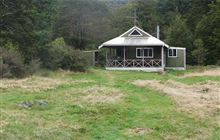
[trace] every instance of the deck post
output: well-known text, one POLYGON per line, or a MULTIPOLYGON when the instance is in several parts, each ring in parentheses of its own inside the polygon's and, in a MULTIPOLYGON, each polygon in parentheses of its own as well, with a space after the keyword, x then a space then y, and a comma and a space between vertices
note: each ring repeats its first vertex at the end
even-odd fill
POLYGON ((107 57, 108 53, 107 55, 108 51, 108 48, 106 48, 106 68, 108 65, 108 55, 107 57))
POLYGON ((186 71, 186 47, 184 50, 184 68, 186 71))
POLYGON ((162 46, 161 51, 161 64, 164 71, 164 46, 162 46))
POLYGON ((123 64, 125 68, 125 45, 124 47, 124 53, 123 64))
POLYGON ((112 56, 112 49, 110 47, 110 52, 109 55, 111 59, 112 56))
POLYGON ((93 56, 93 65, 94 67, 96 63, 94 62, 96 61, 95 58, 95 51, 92 52, 93 56))

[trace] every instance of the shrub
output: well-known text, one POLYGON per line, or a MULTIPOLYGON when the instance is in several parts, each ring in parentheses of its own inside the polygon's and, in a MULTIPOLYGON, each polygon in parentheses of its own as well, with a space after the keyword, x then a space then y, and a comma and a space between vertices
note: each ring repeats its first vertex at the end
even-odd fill
POLYGON ((68 52, 68 53, 65 54, 62 62, 62 68, 66 70, 77 71, 86 71, 87 67, 88 69, 89 64, 88 60, 85 54, 85 53, 82 52, 82 51, 70 49, 68 52))
POLYGON ((85 71, 88 67, 88 61, 85 54, 81 51, 79 50, 75 50, 72 48, 66 45, 63 39, 64 38, 58 38, 50 44, 48 48, 44 50, 43 57, 41 57, 42 62, 45 67, 53 70, 57 70, 57 69, 61 68, 65 70, 78 71, 85 71))
POLYGON ((106 63, 106 52, 107 51, 103 50, 99 52, 97 56, 97 60, 99 62, 95 65, 99 67, 104 67, 106 63))
POLYGON ((69 49, 66 45, 63 39, 64 38, 59 38, 57 39, 51 43, 50 43, 46 49, 44 49, 41 55, 41 59, 43 63, 43 65, 47 68, 54 70, 56 70, 60 68, 61 68, 63 59, 65 54, 66 53, 70 50, 69 49))
POLYGON ((1 77, 4 78, 9 78, 16 77, 21 78, 25 76, 26 74, 26 66, 24 65, 24 61, 21 55, 18 51, 11 49, 7 49, 1 48, 0 51, 1 52, 0 59, 0 67, 1 77))
POLYGON ((11 49, 0 48, 0 68, 1 78, 22 78, 29 75, 34 73, 39 69, 40 65, 39 61, 37 60, 33 60, 29 63, 31 64, 24 64, 24 60, 20 53, 14 49, 9 48, 11 49))
POLYGON ((29 65, 26 66, 28 75, 32 75, 38 71, 40 69, 41 63, 39 59, 33 59, 35 60, 31 60, 29 64, 29 65))

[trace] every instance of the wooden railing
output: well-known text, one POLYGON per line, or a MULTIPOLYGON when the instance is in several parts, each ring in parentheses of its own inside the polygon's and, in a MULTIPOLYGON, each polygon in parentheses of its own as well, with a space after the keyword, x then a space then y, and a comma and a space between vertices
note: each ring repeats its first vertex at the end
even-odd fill
POLYGON ((109 67, 161 67, 162 65, 162 63, 161 59, 128 59, 124 60, 114 59, 110 59, 112 60, 107 60, 106 66, 109 67))

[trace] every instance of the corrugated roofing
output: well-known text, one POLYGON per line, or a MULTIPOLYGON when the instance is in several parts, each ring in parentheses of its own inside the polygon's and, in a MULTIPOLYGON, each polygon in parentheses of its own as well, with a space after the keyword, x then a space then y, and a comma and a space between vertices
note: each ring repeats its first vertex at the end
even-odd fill
POLYGON ((120 36, 106 42, 99 46, 99 49, 103 47, 114 46, 163 46, 170 47, 162 41, 154 37, 141 29, 136 26, 134 26, 126 32, 124 33, 120 36), (137 30, 145 34, 142 36, 129 36, 130 33, 134 31, 135 30, 137 30))

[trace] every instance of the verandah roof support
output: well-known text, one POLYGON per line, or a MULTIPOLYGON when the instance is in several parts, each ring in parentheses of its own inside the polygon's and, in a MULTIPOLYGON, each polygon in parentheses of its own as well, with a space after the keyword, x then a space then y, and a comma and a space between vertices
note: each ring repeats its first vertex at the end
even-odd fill
POLYGON ((162 65, 161 63, 163 70, 164 68, 164 46, 162 46, 161 49, 161 56, 162 62, 161 60, 162 65))
POLYGON ((123 58, 124 62, 123 60, 123 65, 125 68, 125 45, 123 50, 124 50, 123 56, 124 54, 123 58))
POLYGON ((106 67, 108 64, 108 49, 106 49, 106 67))

